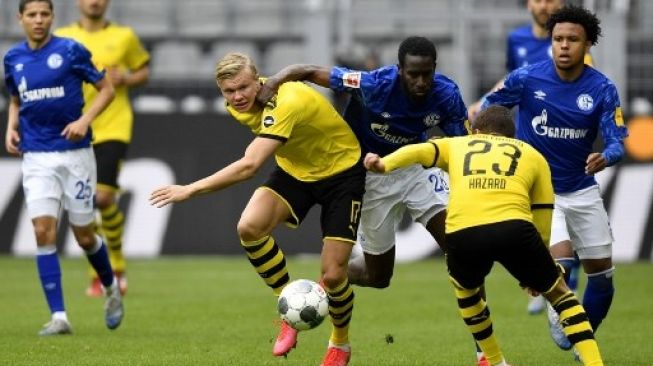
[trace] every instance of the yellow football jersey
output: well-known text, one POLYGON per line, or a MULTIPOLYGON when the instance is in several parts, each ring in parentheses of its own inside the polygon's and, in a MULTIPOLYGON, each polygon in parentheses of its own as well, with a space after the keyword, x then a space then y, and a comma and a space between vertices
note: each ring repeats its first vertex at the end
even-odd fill
MULTIPOLYGON (((148 62, 150 57, 131 28, 111 23, 99 31, 91 32, 86 31, 79 23, 74 23, 68 26, 56 30, 55 34, 64 37, 72 38, 81 43, 92 53, 92 60, 99 69, 103 69, 116 67, 125 70, 136 70, 142 67, 148 62)), ((115 97, 113 101, 92 123, 94 143, 98 143, 113 140, 121 141, 127 143, 131 141, 132 133, 133 115, 126 86, 115 87, 115 97)), ((92 85, 84 84, 85 107, 89 106, 91 101, 98 93, 92 85)))
POLYGON ((289 82, 281 85, 273 106, 259 107, 247 112, 238 112, 227 104, 227 110, 236 120, 250 128, 257 136, 274 138, 285 142, 275 153, 275 158, 279 167, 298 180, 308 182, 318 181, 339 173, 353 166, 359 161, 361 154, 360 146, 352 130, 327 99, 314 89, 300 82, 289 82))
POLYGON ((449 172, 451 190, 446 222, 446 232, 451 233, 465 228, 509 220, 520 219, 534 223, 547 245, 550 233, 551 215, 554 199, 550 169, 544 157, 532 147, 523 141, 500 136, 484 134, 476 134, 451 138, 432 139, 425 143, 406 146, 383 158, 387 170, 414 163, 420 163, 426 167, 437 166, 449 172), (534 212, 543 214, 534 219, 534 212))

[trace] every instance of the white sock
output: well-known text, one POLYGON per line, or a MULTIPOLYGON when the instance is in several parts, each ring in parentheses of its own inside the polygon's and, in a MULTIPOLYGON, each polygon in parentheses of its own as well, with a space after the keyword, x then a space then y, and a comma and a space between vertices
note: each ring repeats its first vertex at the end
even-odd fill
POLYGON ((65 311, 57 311, 52 313, 52 320, 63 320, 67 322, 68 322, 68 320, 67 315, 65 311))
POLYGON ((103 286, 106 295, 109 296, 115 292, 118 292, 119 294, 119 287, 118 282, 116 277, 114 275, 112 284, 108 287, 105 287, 103 286))
POLYGON ((329 341, 329 347, 332 347, 340 349, 346 352, 350 352, 350 347, 349 343, 342 344, 338 344, 334 343, 331 341, 329 341))
POLYGON ((478 352, 477 350, 476 354, 477 358, 477 362, 478 361, 482 360, 480 359, 484 357, 484 353, 482 352, 478 352))
POLYGON ((102 246, 103 242, 100 236, 96 235, 95 236, 96 240, 94 246, 87 250, 85 250, 85 254, 88 255, 92 255, 98 252, 102 246))
POLYGON ((57 252, 57 249, 55 244, 48 244, 50 245, 37 246, 37 255, 48 255, 53 254, 57 252))

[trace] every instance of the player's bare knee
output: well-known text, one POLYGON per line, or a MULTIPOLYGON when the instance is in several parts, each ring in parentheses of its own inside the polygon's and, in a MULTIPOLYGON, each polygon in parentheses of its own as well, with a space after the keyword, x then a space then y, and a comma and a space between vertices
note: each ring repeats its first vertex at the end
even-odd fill
POLYGON ((322 281, 324 285, 328 288, 334 289, 343 284, 343 283, 347 278, 347 271, 343 268, 339 268, 335 267, 330 269, 326 269, 322 276, 322 281))
POLYGON ((570 241, 566 240, 556 243, 550 244, 549 250, 554 258, 570 258, 574 257, 574 252, 570 241))
POLYGON ((79 246, 83 249, 88 249, 93 248, 96 244, 96 236, 92 226, 85 227, 73 227, 73 232, 75 236, 77 242, 79 246))
POLYGON ((46 244, 53 244, 56 240, 56 231, 48 225, 42 224, 34 224, 34 232, 36 237, 37 243, 46 244))
POLYGON ((98 192, 95 199, 95 201, 96 207, 101 210, 109 207, 114 204, 114 195, 109 193, 99 193, 99 190, 98 192))
POLYGON ((589 275, 597 273, 600 273, 611 270, 613 268, 613 264, 611 258, 601 258, 597 259, 585 259, 581 260, 583 266, 586 273, 589 275))
POLYGON ((260 239, 269 234, 270 230, 254 223, 250 220, 245 220, 241 218, 237 225, 237 231, 240 239, 246 241, 252 241, 260 239))

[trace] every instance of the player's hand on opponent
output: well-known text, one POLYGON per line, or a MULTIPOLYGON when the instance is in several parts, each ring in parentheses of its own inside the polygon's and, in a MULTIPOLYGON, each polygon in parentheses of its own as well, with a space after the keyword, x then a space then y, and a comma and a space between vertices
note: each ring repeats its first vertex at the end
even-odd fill
POLYGON ((607 161, 604 156, 600 153, 591 153, 588 157, 586 161, 585 173, 588 175, 592 175, 601 171, 607 166, 607 161))
POLYGON ((262 84, 256 96, 256 101, 265 106, 266 105, 273 100, 274 97, 278 90, 278 86, 279 86, 277 82, 270 77, 266 82, 262 84))
POLYGON ((191 197, 191 192, 188 188, 188 186, 176 185, 171 185, 158 188, 151 193, 149 200, 150 204, 159 208, 160 208, 174 202, 180 202, 186 200, 191 197))
POLYGON ((385 165, 381 159, 379 155, 372 153, 367 153, 364 159, 364 165, 367 170, 378 173, 385 173, 385 165))
POLYGON ((86 123, 80 119, 66 125, 62 132, 61 131, 61 136, 63 136, 68 140, 75 142, 79 141, 85 137, 87 133, 89 128, 88 123, 86 123))
POLYGON ((479 100, 468 106, 468 120, 471 121, 475 120, 476 117, 480 111, 481 107, 482 104, 480 100, 479 100))
POLYGON ((20 142, 20 136, 18 131, 16 130, 11 129, 7 131, 5 142, 5 146, 8 153, 12 155, 20 155, 20 151, 18 145, 20 142))

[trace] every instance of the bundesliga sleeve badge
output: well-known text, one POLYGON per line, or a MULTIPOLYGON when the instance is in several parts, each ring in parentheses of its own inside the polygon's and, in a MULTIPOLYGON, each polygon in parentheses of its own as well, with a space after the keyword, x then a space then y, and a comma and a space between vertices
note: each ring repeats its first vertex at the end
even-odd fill
POLYGON ((361 73, 359 72, 348 72, 350 73, 345 73, 342 78, 343 78, 343 84, 345 87, 352 88, 360 88, 361 73))

